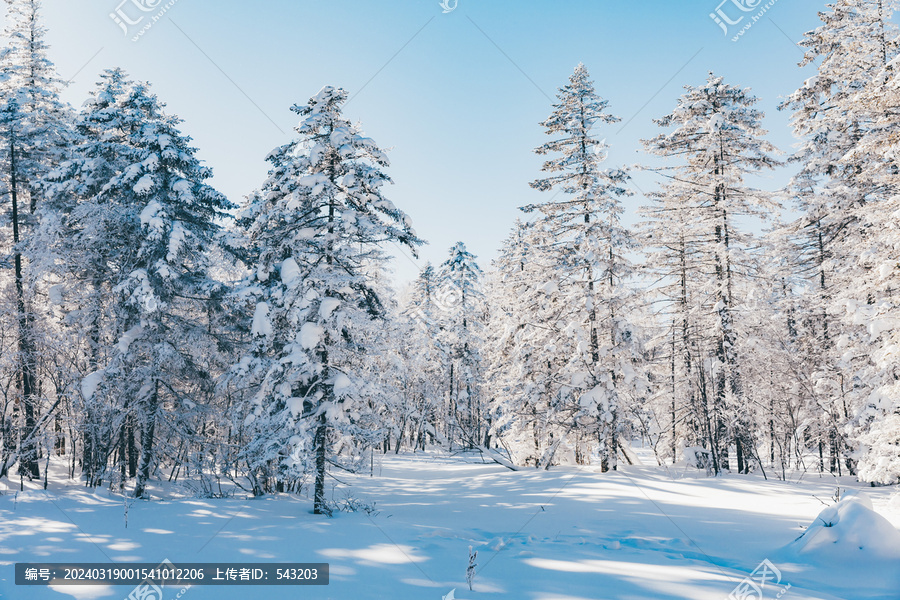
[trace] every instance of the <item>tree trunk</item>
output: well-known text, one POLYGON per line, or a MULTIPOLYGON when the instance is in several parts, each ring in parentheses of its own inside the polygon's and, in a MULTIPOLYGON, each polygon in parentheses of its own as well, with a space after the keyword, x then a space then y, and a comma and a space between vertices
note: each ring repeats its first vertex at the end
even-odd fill
POLYGON ((129 417, 127 421, 126 430, 126 437, 128 464, 128 476, 131 478, 135 478, 137 473, 138 457, 137 447, 135 442, 134 427, 131 417, 129 417))
POLYGON ((326 504, 325 497, 326 448, 327 440, 327 418, 323 411, 319 416, 315 434, 316 468, 316 473, 314 495, 314 514, 326 514, 329 512, 326 504))
POLYGON ((141 459, 137 474, 137 478, 134 496, 136 498, 143 498, 146 484, 149 479, 154 455, 154 439, 157 416, 158 404, 158 382, 154 382, 154 389, 146 406, 145 419, 141 434, 141 459))
POLYGON ((31 318, 28 313, 25 299, 22 255, 18 247, 20 241, 18 183, 18 169, 16 151, 17 143, 15 133, 11 126, 9 135, 10 151, 10 187, 14 251, 14 272, 17 316, 18 320, 18 342, 24 423, 24 427, 21 433, 22 446, 19 461, 19 475, 26 475, 32 479, 40 479, 40 473, 37 457, 37 442, 34 429, 35 425, 35 397, 36 391, 35 360, 31 330, 31 318))

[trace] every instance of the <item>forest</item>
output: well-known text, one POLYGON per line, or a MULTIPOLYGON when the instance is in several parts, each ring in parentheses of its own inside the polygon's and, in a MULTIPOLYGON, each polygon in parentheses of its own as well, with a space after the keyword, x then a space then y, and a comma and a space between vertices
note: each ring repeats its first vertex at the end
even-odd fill
POLYGON ((317 515, 336 510, 325 494, 328 474, 368 472, 376 454, 471 450, 514 471, 594 463, 607 473, 633 460, 632 443, 649 445, 659 465, 685 461, 710 475, 759 473, 776 480, 795 470, 853 476, 874 486, 900 483, 900 295, 900 175, 896 155, 900 125, 900 39, 888 1, 835 0, 800 44, 818 73, 783 100, 798 146, 778 149, 769 142, 753 91, 717 72, 685 86, 668 113, 655 116, 658 135, 644 141, 644 165, 609 165, 605 129, 620 120, 583 63, 560 75, 557 96, 541 126, 548 140, 534 151, 546 162, 526 185, 543 192, 544 202, 525 206, 492 264, 480 264, 462 240, 449 249, 445 263, 425 267, 408 289, 395 289, 390 256, 398 246, 414 256, 423 244, 409 215, 390 200, 389 156, 345 110, 348 91, 327 85, 292 107, 299 124, 267 157, 268 175, 247 198, 228 198, 208 184, 213 172, 150 85, 115 67, 102 72, 81 108, 64 103, 38 0, 9 0, 0 68, 0 479, 50 483, 50 461, 65 463, 67 478, 141 499, 154 480, 189 481, 206 497, 218 497, 226 484, 256 496, 301 492, 312 496, 317 515), (623 225, 637 168, 659 175, 635 227, 623 225), (753 187, 759 176, 786 163, 795 169, 788 187, 774 191, 753 187))

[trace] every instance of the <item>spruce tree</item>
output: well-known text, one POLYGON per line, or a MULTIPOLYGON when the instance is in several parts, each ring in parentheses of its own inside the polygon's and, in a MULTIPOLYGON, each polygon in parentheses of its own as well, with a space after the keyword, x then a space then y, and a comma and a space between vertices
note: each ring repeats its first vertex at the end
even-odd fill
POLYGON ((532 188, 545 192, 555 190, 563 194, 544 203, 523 207, 524 212, 539 214, 535 225, 546 233, 548 244, 540 250, 548 255, 556 279, 553 294, 559 296, 558 306, 563 312, 555 317, 563 334, 558 350, 567 353, 567 365, 554 377, 568 386, 565 402, 571 409, 571 428, 580 438, 585 430, 594 434, 599 444, 602 469, 616 469, 619 437, 625 429, 624 407, 641 386, 633 366, 640 353, 629 318, 633 296, 625 284, 633 270, 626 254, 635 246, 630 233, 621 223, 622 199, 631 193, 625 188, 629 175, 624 169, 602 167, 607 147, 593 132, 596 126, 614 123, 620 120, 607 112, 608 102, 597 95, 587 69, 580 63, 564 88, 560 88, 551 116, 541 124, 554 139, 534 150, 538 155, 551 155, 541 169, 549 175, 532 183, 532 188))
POLYGON ((314 475, 314 510, 318 515, 329 511, 325 497, 325 476, 333 438, 340 439, 372 411, 374 390, 366 382, 372 368, 367 354, 379 351, 369 345, 389 314, 373 274, 383 269, 387 258, 381 246, 396 241, 413 250, 422 243, 413 232, 409 218, 384 195, 383 186, 391 180, 383 170, 390 163, 384 152, 341 114, 348 97, 343 89, 326 86, 305 104, 291 109, 302 118, 296 130, 301 137, 274 150, 268 157, 272 169, 260 192, 252 197, 238 223, 248 239, 248 261, 254 275, 244 287, 256 299, 252 349, 236 369, 255 391, 247 420, 252 436, 245 453, 257 493, 263 493, 268 470, 275 469, 277 476, 299 478, 308 472, 314 475))
MULTIPOLYGON (((59 98, 59 91, 63 84, 47 54, 46 31, 41 22, 41 0, 8 0, 7 25, 3 35, 7 43, 0 53, 0 154, 10 209, 11 248, 5 249, 12 253, 18 364, 16 378, 20 388, 22 411, 18 453, 20 473, 34 479, 40 476, 37 460, 37 439, 40 434, 35 428, 39 404, 38 357, 40 350, 36 332, 35 310, 27 282, 35 278, 27 273, 28 266, 23 259, 23 248, 33 228, 41 198, 40 180, 64 155, 69 135, 70 114, 68 108, 59 98)), ((10 439, 15 437, 14 426, 4 414, 2 430, 5 447, 11 447, 10 439)), ((0 476, 6 475, 7 463, 13 457, 7 457, 0 471, 0 476)))
POLYGON ((773 168, 779 163, 770 155, 776 150, 764 137, 766 133, 761 124, 763 113, 753 107, 759 102, 748 90, 726 84, 723 79, 711 73, 703 86, 685 86, 686 91, 673 111, 655 122, 668 131, 644 143, 647 150, 656 155, 679 159, 683 164, 665 168, 660 172, 674 171, 671 177, 698 196, 699 216, 708 228, 705 249, 713 283, 713 310, 716 319, 714 388, 710 407, 712 436, 710 448, 715 472, 729 468, 728 449, 733 441, 736 445, 739 472, 747 472, 754 447, 751 432, 736 414, 744 395, 739 348, 740 341, 735 316, 739 301, 737 297, 742 251, 749 238, 737 228, 736 220, 742 216, 765 217, 772 206, 768 195, 745 185, 744 178, 749 174, 773 168))

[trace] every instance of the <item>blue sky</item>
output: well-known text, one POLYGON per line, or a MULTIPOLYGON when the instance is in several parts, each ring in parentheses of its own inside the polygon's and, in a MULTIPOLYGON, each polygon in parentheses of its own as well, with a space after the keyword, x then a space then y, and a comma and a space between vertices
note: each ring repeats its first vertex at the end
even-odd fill
MULTIPOLYGON (((374 1, 350 0, 283 0, 255 3, 226 0, 179 0, 135 43, 109 16, 118 9, 132 20, 146 14, 143 22, 131 28, 132 35, 171 0, 148 12, 139 11, 133 2, 154 6, 161 0, 43 1, 52 56, 63 78, 74 78, 64 97, 79 106, 104 68, 122 66, 134 79, 149 80, 170 111, 184 119, 183 129, 194 138, 201 158, 216 171, 214 185, 237 202, 262 183, 267 170, 264 155, 292 137, 296 118, 288 107, 305 101, 324 85, 344 86, 352 97, 345 112, 383 147, 391 148, 392 200, 412 217, 418 233, 430 242, 417 263, 442 261, 452 243, 462 239, 486 267, 519 215, 518 206, 542 200, 527 184, 540 175, 541 158, 531 152, 547 139, 538 123, 549 115, 553 96, 579 62, 587 64, 599 92, 623 122, 597 132, 612 146, 609 161, 618 165, 650 161, 639 142, 658 132, 651 120, 672 110, 684 84, 701 84, 711 69, 733 84, 750 87, 761 100, 771 141, 786 152, 793 144, 787 115, 776 110, 779 99, 798 87, 813 71, 796 66, 803 52, 794 44, 816 25, 826 2, 779 0, 735 43, 709 16, 718 8, 732 20, 745 16, 732 35, 766 4, 760 0, 686 0, 675 2, 620 0, 564 1, 459 0, 454 11, 444 14, 438 0, 374 1), (739 2, 759 8, 745 13, 735 6, 739 2)), ((408 281, 416 275, 416 264, 401 256, 394 264, 399 281, 408 281)), ((635 174, 635 190, 651 191, 656 185, 655 175, 635 174)), ((759 183, 774 190, 787 179, 784 170, 759 183)), ((643 200, 639 192, 627 201, 629 223, 643 200)))

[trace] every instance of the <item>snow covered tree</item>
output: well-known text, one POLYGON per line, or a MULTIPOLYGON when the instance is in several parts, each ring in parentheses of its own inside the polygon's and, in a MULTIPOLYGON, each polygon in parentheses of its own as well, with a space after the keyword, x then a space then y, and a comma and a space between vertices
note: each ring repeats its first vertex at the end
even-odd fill
POLYGON ((558 314, 561 302, 554 284, 544 284, 547 273, 553 267, 552 258, 540 250, 550 243, 545 234, 531 223, 517 220, 515 227, 503 244, 487 280, 487 300, 490 311, 486 332, 485 350, 486 360, 485 393, 489 400, 493 437, 508 453, 515 463, 537 467, 548 466, 553 459, 552 447, 569 418, 556 412, 561 408, 560 391, 554 378, 566 362, 564 356, 556 351, 559 332, 554 316, 558 314))
POLYGON ((621 224, 622 198, 631 194, 625 187, 629 174, 623 169, 600 167, 606 156, 607 146, 593 135, 594 126, 618 122, 618 118, 607 113, 608 102, 597 95, 585 65, 579 64, 566 86, 560 88, 552 115, 541 124, 554 139, 536 149, 538 155, 554 155, 544 163, 543 170, 550 175, 531 183, 532 188, 546 192, 557 190, 564 194, 563 199, 523 207, 524 212, 539 214, 535 225, 546 232, 548 244, 540 251, 547 254, 552 267, 549 292, 560 297, 557 305, 560 311, 552 320, 562 335, 558 350, 568 353, 566 366, 554 376, 568 387, 565 401, 571 408, 571 428, 579 437, 584 431, 593 432, 600 445, 601 464, 605 470, 616 468, 619 438, 624 429, 623 408, 627 398, 640 395, 641 379, 633 368, 641 353, 629 315, 634 294, 625 285, 633 270, 626 254, 635 247, 631 235, 621 224))
POLYGON ((82 331, 87 341, 87 374, 82 385, 84 408, 84 463, 89 485, 99 484, 114 450, 124 473, 127 463, 130 476, 136 476, 135 497, 142 497, 158 456, 157 438, 165 446, 172 437, 188 437, 194 425, 188 415, 195 413, 201 397, 212 390, 216 371, 209 366, 216 353, 216 341, 210 336, 211 316, 225 289, 210 274, 209 252, 215 245, 218 222, 232 206, 225 197, 205 183, 213 174, 197 160, 190 138, 178 131, 179 119, 164 113, 164 106, 145 84, 129 82, 121 70, 105 72, 77 125, 84 138, 71 159, 50 176, 52 197, 66 206, 58 229, 61 238, 55 251, 75 305, 69 321, 75 331, 82 331))
POLYGON ((410 445, 414 448, 425 449, 426 440, 443 445, 449 437, 450 425, 446 418, 447 412, 444 408, 445 377, 440 338, 441 324, 439 319, 444 307, 437 304, 440 286, 437 273, 431 263, 427 263, 410 287, 408 300, 402 312, 400 326, 403 333, 398 339, 406 340, 398 350, 403 359, 406 382, 403 391, 407 398, 403 411, 403 421, 408 422, 410 445))
POLYGON ((658 283, 653 288, 660 300, 657 317, 662 326, 651 344, 656 363, 663 363, 657 370, 658 380, 666 383, 656 386, 657 413, 667 417, 656 419, 665 425, 659 433, 665 444, 662 454, 677 462, 679 447, 709 447, 714 434, 710 412, 711 374, 707 368, 708 336, 704 334, 714 326, 712 297, 708 284, 707 254, 703 250, 711 241, 704 218, 705 198, 688 183, 674 179, 649 196, 653 204, 641 209, 646 220, 641 224, 640 237, 644 249, 646 270, 658 283))
MULTIPOLYGON (((52 62, 48 59, 44 28, 40 19, 41 0, 8 0, 7 26, 3 35, 8 44, 0 51, 0 152, 6 192, 10 200, 9 226, 12 230, 11 246, 2 250, 12 254, 13 278, 16 308, 18 371, 16 377, 21 396, 22 424, 18 433, 20 447, 18 453, 20 472, 32 478, 38 478, 36 417, 39 409, 38 353, 33 302, 28 289, 26 267, 23 261, 22 247, 33 225, 41 194, 40 179, 63 154, 69 119, 68 109, 58 97, 62 83, 52 62)), ((3 415, 2 435, 6 438, 16 435, 9 415, 3 415)), ((6 473, 8 460, 4 460, 0 475, 6 473)))
POLYGON ((900 415, 895 413, 883 417, 875 422, 866 434, 861 436, 861 441, 867 450, 859 464, 859 478, 864 481, 888 485, 893 485, 900 482, 900 415))
POLYGON ((380 351, 372 342, 378 339, 388 312, 373 275, 385 267, 384 242, 399 242, 414 251, 421 242, 413 232, 409 218, 384 196, 383 185, 391 181, 382 169, 388 165, 387 156, 341 113, 348 96, 343 89, 326 86, 304 105, 292 108, 302 119, 296 130, 302 137, 274 150, 268 157, 272 167, 260 192, 252 196, 238 223, 248 239, 248 263, 254 275, 245 285, 246 294, 256 298, 252 349, 235 370, 255 391, 247 419, 251 437, 245 453, 256 493, 264 492, 265 483, 260 481, 273 468, 280 477, 296 479, 314 473, 314 510, 318 515, 329 511, 324 494, 326 464, 342 447, 352 451, 353 432, 371 414, 380 392, 370 381, 374 368, 371 355, 380 351))
POLYGON ((485 426, 481 390, 483 371, 481 355, 485 317, 484 297, 482 290, 482 271, 476 261, 476 257, 467 251, 464 243, 459 242, 450 249, 448 260, 441 265, 437 275, 438 286, 434 296, 434 303, 437 309, 440 328, 438 339, 443 353, 447 385, 446 411, 449 428, 448 435, 451 448, 455 437, 466 447, 475 447, 486 444, 486 438, 490 425, 485 426))
POLYGON ((738 278, 742 275, 742 247, 749 239, 737 227, 735 220, 743 216, 763 217, 772 205, 765 193, 748 187, 743 183, 746 175, 775 167, 779 163, 769 155, 776 149, 762 137, 766 134, 761 124, 763 114, 753 107, 758 101, 748 90, 725 84, 723 78, 711 74, 702 86, 687 86, 674 111, 654 122, 668 131, 644 143, 650 153, 666 157, 677 157, 684 161, 680 166, 662 168, 660 172, 674 171, 672 178, 694 195, 697 214, 708 227, 705 248, 713 284, 714 311, 716 319, 714 389, 710 410, 712 423, 711 453, 715 472, 729 468, 728 452, 730 443, 735 442, 739 472, 746 472, 755 445, 746 426, 737 415, 744 394, 735 317, 739 299, 735 296, 738 278))
POLYGON ((896 170, 890 149, 893 145, 891 91, 899 35, 890 17, 896 6, 891 0, 835 0, 820 16, 823 23, 800 43, 808 49, 801 66, 815 64, 818 72, 788 98, 781 108, 793 110, 793 128, 802 145, 792 159, 802 166, 791 187, 802 215, 794 225, 803 251, 803 266, 818 291, 801 309, 814 323, 818 339, 813 376, 825 432, 818 436, 820 468, 825 469, 823 445, 830 447, 830 471, 840 474, 842 458, 851 474, 854 469, 852 431, 860 426, 865 430, 877 411, 868 396, 891 376, 891 368, 881 369, 869 349, 889 336, 883 329, 876 333, 867 329, 870 324, 885 323, 878 315, 891 313, 891 285, 880 276, 882 266, 890 263, 890 241, 885 245, 878 240, 882 216, 892 211, 884 203, 894 195, 892 178, 896 170), (888 251, 878 258, 880 248, 888 251))

